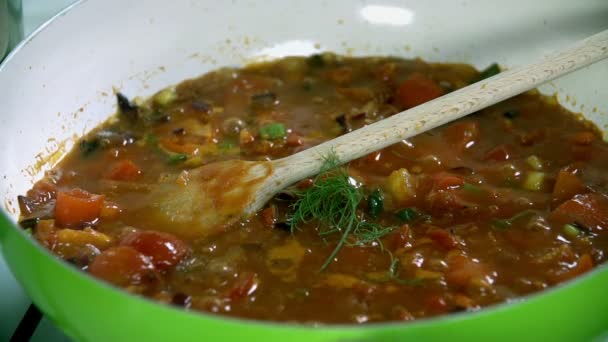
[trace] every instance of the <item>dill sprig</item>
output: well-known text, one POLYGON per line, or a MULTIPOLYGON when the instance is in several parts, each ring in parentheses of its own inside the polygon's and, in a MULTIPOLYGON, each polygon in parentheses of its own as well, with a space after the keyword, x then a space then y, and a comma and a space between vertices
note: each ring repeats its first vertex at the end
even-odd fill
POLYGON ((393 228, 363 220, 357 213, 357 209, 364 196, 361 185, 355 180, 349 176, 344 168, 339 167, 340 162, 336 155, 332 153, 325 158, 319 174, 315 178, 312 186, 304 190, 294 192, 298 199, 293 206, 294 212, 289 221, 293 231, 298 224, 313 221, 320 222, 319 235, 322 239, 335 234, 342 234, 336 246, 321 267, 323 271, 332 261, 344 246, 358 246, 367 245, 375 241, 383 249, 380 238, 390 232, 393 228))

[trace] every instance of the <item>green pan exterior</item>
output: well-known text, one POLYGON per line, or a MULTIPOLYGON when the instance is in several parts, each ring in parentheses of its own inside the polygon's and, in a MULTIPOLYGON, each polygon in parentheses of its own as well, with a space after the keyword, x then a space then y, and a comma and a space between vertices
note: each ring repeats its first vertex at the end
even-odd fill
POLYGON ((34 302, 50 320, 76 341, 287 341, 291 342, 338 341, 600 341, 608 340, 608 268, 602 267, 576 280, 540 294, 527 297, 517 302, 500 305, 473 313, 462 313, 410 323, 392 323, 357 326, 310 326, 270 323, 236 319, 215 315, 194 313, 163 305, 132 295, 98 281, 47 252, 3 215, 0 219, 0 240, 2 251, 12 272, 34 302))

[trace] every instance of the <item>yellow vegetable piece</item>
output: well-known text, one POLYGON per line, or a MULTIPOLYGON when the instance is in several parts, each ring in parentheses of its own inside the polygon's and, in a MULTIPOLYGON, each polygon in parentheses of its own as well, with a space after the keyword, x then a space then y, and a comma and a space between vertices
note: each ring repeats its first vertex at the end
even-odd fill
POLYGON ((431 271, 422 269, 417 269, 415 273, 415 278, 418 279, 434 280, 441 279, 444 275, 440 272, 431 271))
POLYGON ((367 279, 371 281, 380 282, 387 280, 388 273, 386 272, 388 271, 376 271, 374 272, 370 272, 366 273, 366 279, 367 279))
POLYGON ((338 273, 333 273, 335 274, 330 274, 326 275, 322 281, 317 285, 323 286, 327 286, 340 289, 347 289, 352 288, 359 284, 363 282, 362 280, 356 277, 350 275, 338 273))
POLYGON ((298 267, 304 256, 306 251, 304 247, 302 247, 298 241, 294 239, 289 239, 284 245, 277 247, 271 249, 268 253, 266 264, 270 272, 279 277, 286 282, 292 282, 296 280, 296 275, 298 267))
POLYGON ((67 243, 75 245, 83 246, 89 244, 94 246, 100 249, 104 249, 109 247, 112 243, 112 238, 105 234, 99 232, 87 227, 82 230, 65 229, 61 229, 56 232, 57 241, 61 243, 67 243))
POLYGON ((393 199, 398 202, 403 202, 415 197, 416 180, 414 176, 409 173, 407 169, 402 168, 392 172, 389 176, 386 181, 386 189, 393 199))

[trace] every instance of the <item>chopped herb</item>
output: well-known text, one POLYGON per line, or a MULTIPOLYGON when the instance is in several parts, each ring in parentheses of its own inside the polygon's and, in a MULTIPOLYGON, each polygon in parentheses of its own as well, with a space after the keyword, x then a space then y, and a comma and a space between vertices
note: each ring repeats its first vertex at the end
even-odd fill
POLYGON ((285 137, 287 133, 285 126, 281 123, 272 123, 262 126, 260 129, 260 136, 265 139, 280 139, 285 137))
POLYGON ((359 221, 353 233, 355 239, 355 243, 349 243, 348 246, 364 246, 368 245, 373 242, 377 242, 382 250, 383 249, 382 245, 379 239, 391 232, 395 227, 385 227, 381 225, 376 223, 372 223, 368 221, 359 221))
POLYGON ((317 68, 322 67, 325 65, 325 61, 322 55, 320 54, 314 54, 307 58, 307 63, 310 67, 317 68))
POLYGON ((277 100, 277 97, 275 93, 271 92, 263 92, 265 93, 254 94, 251 98, 252 104, 256 106, 265 107, 269 107, 275 104, 277 100))
POLYGON ((30 218, 21 220, 18 224, 22 227, 22 228, 27 229, 35 228, 39 222, 40 220, 40 218, 36 217, 34 218, 30 218))
POLYGON ((445 93, 448 93, 454 91, 455 89, 454 85, 448 81, 439 81, 439 84, 445 93))
MULTIPOLYGON (((152 151, 156 153, 165 158, 167 163, 170 165, 175 165, 184 162, 190 161, 189 156, 183 153, 177 153, 169 151, 163 148, 159 144, 157 135, 148 134, 144 136, 143 142, 152 149, 152 151)), ((194 165, 189 164, 192 168, 194 165)), ((196 158, 192 158, 193 161, 196 158)))
POLYGON ((391 257, 391 262, 388 269, 385 277, 375 280, 375 282, 386 282, 391 281, 401 285, 417 286, 422 284, 421 283, 425 280, 416 278, 408 279, 404 279, 400 277, 400 262, 399 258, 395 258, 389 251, 390 259, 391 257))
POLYGON ((81 154, 84 158, 89 156, 97 150, 101 145, 99 139, 94 138, 89 140, 85 139, 84 139, 79 142, 79 147, 81 154))
POLYGON ((383 197, 381 192, 380 189, 376 189, 369 195, 368 200, 368 205, 369 213, 372 218, 376 218, 380 215, 384 208, 383 201, 383 197))
POLYGON ((570 238, 574 238, 578 237, 581 233, 581 231, 577 226, 576 224, 565 224, 563 228, 563 231, 566 236, 570 238))
POLYGON ((145 116, 145 120, 151 123, 163 123, 171 121, 171 116, 163 112, 158 110, 155 110, 150 112, 145 116))
POLYGON ((499 65, 497 63, 493 63, 485 69, 481 71, 477 79, 475 79, 473 83, 489 78, 498 74, 501 72, 499 65))
POLYGON ((202 101, 194 100, 191 104, 192 108, 193 108, 198 111, 207 113, 212 111, 212 106, 206 102, 202 101))
POLYGON ((188 160, 188 156, 187 154, 179 153, 169 153, 167 157, 167 162, 171 165, 173 165, 178 164, 187 160, 188 160))
POLYGON ((138 116, 137 111, 138 110, 137 106, 130 101, 126 96, 119 92, 116 94, 118 107, 121 114, 125 116, 128 120, 132 121, 136 121, 138 116))
POLYGON ((351 130, 347 120, 345 114, 343 114, 335 118, 335 120, 342 129, 342 132, 345 133, 350 132, 351 130))
POLYGON ((325 159, 319 174, 315 178, 312 186, 306 189, 293 191, 299 199, 293 204, 294 212, 289 219, 292 229, 296 229, 298 224, 315 220, 323 224, 319 229, 319 236, 323 238, 336 234, 340 236, 338 243, 321 267, 323 271, 334 259, 343 246, 359 246, 368 244, 375 241, 381 246, 380 238, 392 231, 393 227, 384 227, 380 225, 362 220, 357 214, 357 209, 363 197, 362 190, 355 180, 350 177, 344 168, 339 168, 340 163, 335 154, 332 154, 325 159))
POLYGON ((403 222, 408 222, 412 221, 421 215, 418 212, 415 208, 408 208, 410 207, 403 209, 396 212, 395 214, 398 219, 403 222))
POLYGON ((508 119, 513 119, 519 116, 519 112, 515 110, 509 110, 505 112, 504 111, 503 116, 508 119))
POLYGON ((511 221, 510 221, 506 219, 498 219, 493 221, 493 226, 498 229, 503 230, 509 229, 512 225, 511 221))
POLYGON ((525 210, 523 211, 518 213, 508 219, 497 219, 493 221, 493 223, 494 227, 502 230, 505 229, 511 228, 515 221, 525 218, 532 215, 536 214, 536 212, 532 210, 525 210))
POLYGON ((472 193, 478 193, 482 191, 482 188, 479 186, 474 184, 468 183, 464 183, 462 187, 463 190, 472 193))
POLYGON ((313 81, 310 79, 304 79, 302 83, 302 89, 306 91, 311 91, 313 87, 313 81))
POLYGON ((223 141, 218 144, 218 148, 223 149, 230 149, 235 147, 236 146, 234 142, 230 141, 223 141))
POLYGON ((145 134, 144 140, 145 144, 150 146, 154 148, 158 148, 158 137, 155 135, 151 134, 147 134, 146 136, 145 134))

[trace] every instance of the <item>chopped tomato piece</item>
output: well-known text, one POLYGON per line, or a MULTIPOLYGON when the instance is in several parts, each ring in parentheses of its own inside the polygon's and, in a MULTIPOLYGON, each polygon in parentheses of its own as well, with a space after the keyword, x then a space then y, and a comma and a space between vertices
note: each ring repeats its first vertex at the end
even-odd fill
POLYGON ((151 231, 140 231, 131 233, 124 237, 120 244, 132 247, 150 259, 153 265, 160 270, 167 270, 176 265, 185 257, 188 249, 185 243, 171 234, 163 232, 151 231))
POLYGON ((363 160, 367 163, 372 163, 380 161, 380 160, 382 156, 382 151, 375 151, 363 157, 363 160))
POLYGON ((143 284, 146 280, 153 279, 154 274, 154 266, 148 258, 134 248, 126 246, 116 246, 105 251, 95 258, 88 268, 89 273, 99 278, 118 286, 125 287, 131 285, 136 285, 143 284))
POLYGON ((576 277, 592 269, 593 267, 593 260, 589 254, 585 253, 578 259, 576 266, 564 273, 557 275, 557 281, 562 282, 560 281, 565 281, 576 277))
POLYGON ((505 144, 501 144, 488 151, 484 156, 483 159, 484 160, 503 161, 511 159, 512 154, 509 147, 505 144))
POLYGON ((560 203, 573 197, 578 194, 581 194, 587 192, 587 188, 579 178, 578 176, 571 172, 565 170, 561 170, 558 174, 556 180, 553 190, 553 199, 555 203, 560 203))
POLYGON ((458 244, 458 243, 452 234, 450 234, 447 230, 439 228, 431 228, 426 234, 438 245, 448 250, 455 248, 458 244))
POLYGON ((434 181, 434 190, 447 190, 456 188, 461 187, 464 183, 464 179, 458 176, 448 173, 443 172, 435 174, 433 177, 434 181))
POLYGON ((252 294, 257 289, 259 281, 256 273, 244 272, 239 275, 235 283, 229 291, 228 296, 231 300, 236 300, 244 298, 252 294))
POLYGON ((399 248, 405 247, 407 243, 411 240, 411 231, 408 224, 404 224, 398 229, 392 232, 388 237, 389 242, 389 246, 392 250, 396 250, 399 248))
POLYGON ((68 191, 58 191, 55 208, 55 218, 57 225, 71 227, 89 224, 99 219, 104 202, 105 195, 100 195, 92 194, 84 190, 78 188, 68 191))
POLYGON ((595 134, 593 132, 587 131, 583 131, 577 133, 572 136, 572 142, 578 145, 590 145, 596 138, 595 134))
POLYGON ((269 227, 273 227, 276 222, 277 218, 277 209, 276 207, 271 205, 263 210, 262 211, 260 215, 261 215, 262 222, 267 226, 269 227))
POLYGON ((303 145, 302 139, 301 138, 297 133, 293 132, 292 132, 290 133, 289 133, 286 139, 286 145, 292 147, 297 147, 303 145))
POLYGON ((200 148, 200 145, 191 143, 181 143, 174 139, 161 139, 160 146, 164 149, 176 153, 180 153, 192 155, 196 152, 196 150, 200 148))
POLYGON ((587 194, 577 195, 573 198, 563 203, 552 212, 550 218, 554 222, 558 224, 576 223, 581 225, 590 230, 601 230, 608 229, 608 199, 600 194, 591 193, 587 194))
POLYGON ((473 146, 476 142, 480 135, 479 126, 477 122, 468 120, 464 120, 449 125, 443 132, 444 137, 449 144, 454 147, 458 150, 462 150, 467 149, 473 146))
POLYGON ((460 308, 471 308, 475 305, 473 300, 469 297, 462 294, 457 294, 453 296, 452 300, 453 304, 460 308))
POLYGON ((450 285, 460 287, 466 287, 473 279, 481 279, 488 273, 485 265, 480 263, 475 260, 463 255, 457 254, 448 258, 448 269, 445 274, 446 280, 450 285))
POLYGON ((448 305, 444 297, 439 295, 433 295, 429 297, 428 297, 426 301, 426 305, 429 311, 435 314, 445 313, 449 310, 448 305))
POLYGON ((439 84, 421 73, 412 73, 399 87, 396 96, 396 100, 399 105, 405 108, 411 108, 434 99, 443 95, 443 90, 439 84))
POLYGON ((117 162, 112 166, 108 175, 108 178, 114 180, 123 180, 125 181, 134 179, 141 174, 141 170, 133 161, 129 160, 122 160, 117 162))
POLYGON ((306 178, 308 179, 304 179, 297 183, 296 186, 299 190, 302 190, 307 189, 313 186, 314 180, 310 178, 306 178))

